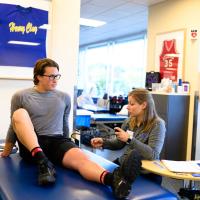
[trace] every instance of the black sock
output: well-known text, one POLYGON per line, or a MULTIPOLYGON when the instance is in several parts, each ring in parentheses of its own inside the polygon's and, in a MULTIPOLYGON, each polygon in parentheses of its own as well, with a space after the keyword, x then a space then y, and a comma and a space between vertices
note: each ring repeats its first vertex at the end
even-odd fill
POLYGON ((36 162, 38 164, 39 164, 47 160, 47 158, 44 153, 40 147, 36 147, 32 149, 31 152, 32 156, 36 162))
POLYGON ((107 185, 112 186, 113 180, 113 174, 109 172, 105 174, 103 182, 106 186, 107 185))

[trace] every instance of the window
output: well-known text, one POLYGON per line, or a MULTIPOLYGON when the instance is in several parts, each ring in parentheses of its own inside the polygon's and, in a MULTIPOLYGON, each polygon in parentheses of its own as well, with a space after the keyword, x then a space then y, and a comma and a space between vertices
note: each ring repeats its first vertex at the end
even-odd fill
POLYGON ((84 89, 86 92, 95 97, 103 97, 104 93, 108 93, 110 95, 122 95, 127 96, 128 92, 134 87, 145 87, 145 75, 146 51, 145 40, 144 36, 130 40, 112 41, 106 43, 93 46, 88 46, 84 48, 80 49, 79 56, 78 79, 78 89, 84 89))

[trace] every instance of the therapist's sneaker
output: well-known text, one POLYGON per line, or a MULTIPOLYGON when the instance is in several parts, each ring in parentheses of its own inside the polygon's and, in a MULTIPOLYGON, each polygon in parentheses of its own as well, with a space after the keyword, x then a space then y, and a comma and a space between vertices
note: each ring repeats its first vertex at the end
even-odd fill
POLYGON ((142 163, 141 162, 141 157, 139 153, 137 151, 133 150, 127 155, 127 156, 121 166, 116 168, 113 172, 113 182, 112 187, 114 196, 118 199, 124 199, 128 196, 131 191, 132 184, 140 173, 142 163))
POLYGON ((54 184, 56 180, 56 173, 55 169, 53 165, 50 161, 46 160, 42 160, 38 165, 38 171, 39 169, 38 176, 38 184, 42 186, 54 184))

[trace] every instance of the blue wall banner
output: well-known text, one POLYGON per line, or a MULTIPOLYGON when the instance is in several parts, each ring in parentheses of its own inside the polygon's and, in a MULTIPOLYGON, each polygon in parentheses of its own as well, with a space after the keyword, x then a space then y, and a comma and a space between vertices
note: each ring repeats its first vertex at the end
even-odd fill
POLYGON ((0 3, 0 66, 7 67, 24 67, 33 68, 34 64, 38 59, 46 57, 46 29, 40 28, 43 24, 48 24, 48 11, 35 8, 31 7, 25 8, 19 5, 6 4, 0 3))

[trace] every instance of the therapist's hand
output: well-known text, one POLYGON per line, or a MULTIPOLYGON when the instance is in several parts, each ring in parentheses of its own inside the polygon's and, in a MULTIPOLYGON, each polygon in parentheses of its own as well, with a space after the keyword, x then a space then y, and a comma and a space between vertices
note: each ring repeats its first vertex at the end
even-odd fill
POLYGON ((92 140, 91 138, 91 143, 92 147, 97 148, 101 148, 103 145, 103 139, 101 138, 93 138, 92 140))
POLYGON ((128 138, 129 138, 129 134, 122 129, 118 127, 116 127, 114 128, 117 139, 123 142, 127 142, 128 138))

